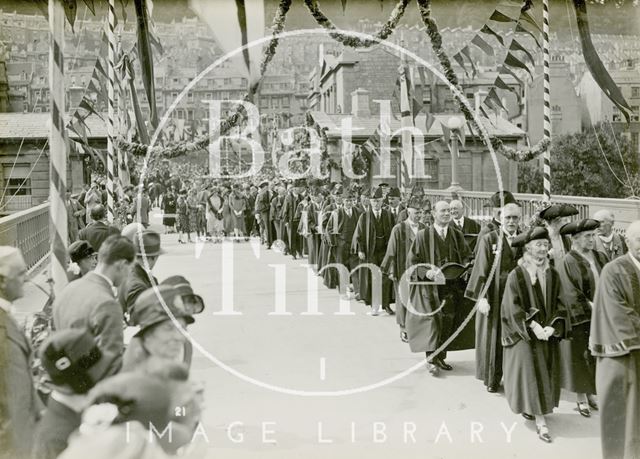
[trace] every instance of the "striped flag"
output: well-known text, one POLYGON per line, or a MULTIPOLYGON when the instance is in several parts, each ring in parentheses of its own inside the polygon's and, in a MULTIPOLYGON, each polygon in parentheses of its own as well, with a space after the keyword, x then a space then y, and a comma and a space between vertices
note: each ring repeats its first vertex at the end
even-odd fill
POLYGON ((413 175, 413 142, 412 133, 409 129, 414 127, 412 111, 413 111, 411 91, 412 87, 410 78, 409 69, 404 60, 402 64, 399 68, 400 94, 401 128, 403 128, 401 137, 402 145, 402 160, 403 166, 406 170, 406 174, 402 174, 403 179, 401 182, 401 187, 403 190, 411 185, 407 179, 413 175))

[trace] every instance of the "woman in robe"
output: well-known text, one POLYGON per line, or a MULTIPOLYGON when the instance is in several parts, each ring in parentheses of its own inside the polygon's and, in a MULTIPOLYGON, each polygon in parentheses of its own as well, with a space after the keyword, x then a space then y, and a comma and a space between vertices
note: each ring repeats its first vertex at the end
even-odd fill
POLYGON ((595 378, 595 360, 588 351, 588 346, 594 295, 598 279, 607 259, 605 255, 595 250, 595 231, 599 224, 597 220, 585 219, 575 222, 569 223, 560 230, 561 235, 570 235, 572 240, 572 248, 557 267, 561 282, 561 299, 566 307, 571 325, 571 339, 562 341, 560 346, 562 363, 561 388, 576 394, 578 412, 585 417, 590 417, 590 407, 597 409, 595 378))
POLYGON ((520 414, 527 420, 535 420, 538 438, 550 444, 551 438, 545 417, 558 406, 560 395, 560 371, 559 340, 566 336, 568 322, 560 300, 560 279, 558 273, 550 266, 547 256, 550 242, 547 229, 541 227, 534 227, 528 231, 515 237, 512 242, 512 247, 524 247, 524 255, 508 276, 501 307, 504 381, 505 395, 513 412, 520 414))

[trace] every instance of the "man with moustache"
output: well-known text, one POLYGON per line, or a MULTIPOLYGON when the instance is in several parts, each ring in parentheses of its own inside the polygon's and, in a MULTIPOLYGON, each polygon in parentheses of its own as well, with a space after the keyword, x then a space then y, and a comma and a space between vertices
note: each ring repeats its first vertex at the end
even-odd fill
POLYGON ((413 285, 410 290, 410 299, 413 309, 422 315, 414 314, 410 308, 405 321, 411 352, 426 352, 427 366, 431 374, 436 375, 439 369, 449 371, 453 368, 445 362, 446 350, 436 355, 432 354, 454 331, 452 327, 455 314, 455 307, 460 301, 457 282, 450 286, 444 283, 444 275, 440 268, 449 262, 464 265, 470 260, 470 252, 461 232, 449 226, 450 214, 449 204, 445 201, 439 201, 433 206, 434 224, 430 227, 419 231, 407 257, 407 267, 419 264, 429 264, 429 269, 416 269, 419 281, 438 281, 443 285, 413 285))
POLYGON ((500 214, 503 206, 512 203, 517 205, 517 201, 511 192, 504 190, 495 193, 491 196, 488 203, 484 207, 492 207, 492 220, 482 227, 478 235, 478 241, 487 233, 498 229, 500 225, 500 214), (504 201, 502 204, 501 200, 504 201))
POLYGON ((517 261, 521 255, 521 249, 511 248, 511 241, 519 232, 519 224, 521 217, 521 209, 518 205, 511 203, 504 206, 500 215, 501 223, 500 227, 484 235, 478 243, 474 264, 466 290, 465 296, 478 304, 476 316, 476 378, 483 381, 489 393, 497 393, 502 377, 502 365, 503 349, 501 341, 501 316, 500 307, 508 274, 517 266, 517 261), (497 264, 493 277, 489 277, 496 260, 497 264), (501 239, 502 245, 500 251, 498 246, 501 239), (482 290, 488 285, 485 295, 482 290))
POLYGON ((396 321, 400 328, 400 337, 403 342, 408 342, 407 334, 405 324, 407 311, 399 293, 399 284, 402 277, 405 272, 407 264, 407 255, 416 236, 419 231, 425 229, 425 225, 420 222, 423 211, 421 207, 421 203, 419 199, 412 199, 409 203, 406 209, 407 218, 394 226, 391 233, 385 256, 381 267, 384 275, 389 277, 393 281, 394 285, 396 311, 396 321))
POLYGON ((453 225, 465 235, 465 240, 467 240, 470 249, 473 253, 477 242, 477 235, 480 233, 481 227, 480 223, 464 215, 464 206, 462 201, 458 200, 452 200, 450 203, 450 209, 452 217, 450 225, 453 225))
POLYGON ((591 320, 589 347, 593 355, 597 358, 596 387, 599 399, 602 452, 604 458, 636 458, 640 447, 640 380, 640 220, 636 220, 626 230, 626 243, 629 249, 628 253, 615 259, 603 267, 597 286, 591 320))
MULTIPOLYGON (((380 267, 384 258, 393 225, 392 217, 388 210, 382 208, 383 204, 383 191, 378 187, 370 201, 370 210, 360 215, 354 236, 354 248, 357 252, 360 263, 370 263, 380 267)), ((386 276, 382 276, 382 292, 381 305, 372 303, 372 276, 369 268, 362 268, 358 271, 360 286, 360 298, 368 305, 372 305, 372 315, 379 315, 380 305, 390 315, 394 314, 389 305, 391 301, 392 290, 391 281, 386 276)))

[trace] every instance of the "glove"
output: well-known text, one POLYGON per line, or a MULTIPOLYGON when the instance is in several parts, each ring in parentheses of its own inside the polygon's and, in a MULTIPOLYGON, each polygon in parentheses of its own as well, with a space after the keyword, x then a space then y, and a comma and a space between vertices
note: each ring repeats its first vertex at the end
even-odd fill
POLYGON ((543 328, 543 333, 544 331, 547 340, 551 337, 552 337, 555 332, 555 330, 553 327, 549 326, 543 328))
POLYGON ((490 310, 490 306, 486 298, 483 298, 478 301, 478 310, 481 314, 486 315, 488 314, 490 310))
POLYGON ((436 269, 431 269, 427 271, 426 276, 429 280, 435 281, 444 282, 444 276, 442 272, 439 268, 434 268, 436 269))
POLYGON ((366 257, 364 253, 365 252, 359 251, 358 254, 359 259, 364 260, 365 260, 366 257))
POLYGON ((542 326, 533 320, 530 324, 530 327, 535 335, 539 340, 544 340, 545 342, 548 338, 542 326))

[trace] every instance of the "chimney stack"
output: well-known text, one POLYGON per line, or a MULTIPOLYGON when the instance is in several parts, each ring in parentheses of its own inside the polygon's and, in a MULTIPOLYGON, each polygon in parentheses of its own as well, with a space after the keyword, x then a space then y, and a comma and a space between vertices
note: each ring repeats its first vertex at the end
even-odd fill
POLYGON ((363 88, 359 88, 351 93, 351 100, 352 104, 351 109, 351 114, 356 117, 366 117, 371 116, 371 112, 369 104, 369 92, 363 88))

